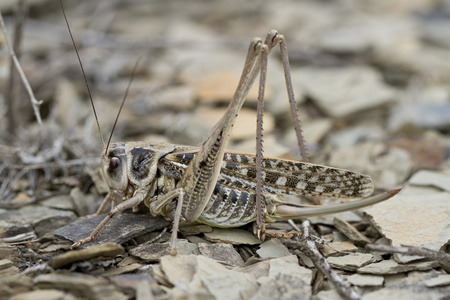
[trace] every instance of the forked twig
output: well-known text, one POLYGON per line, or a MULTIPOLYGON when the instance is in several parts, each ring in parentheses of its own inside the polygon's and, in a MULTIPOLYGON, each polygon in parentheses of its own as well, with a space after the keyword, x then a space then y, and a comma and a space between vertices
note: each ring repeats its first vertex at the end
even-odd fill
POLYGON ((396 247, 384 245, 368 244, 365 247, 366 250, 373 251, 379 251, 383 252, 396 253, 404 255, 413 256, 419 256, 443 262, 444 263, 450 263, 450 254, 444 252, 436 251, 427 248, 421 247, 416 247, 404 245, 400 247, 396 247))
POLYGON ((6 26, 5 26, 1 12, 0 13, 0 25, 4 34, 6 44, 10 53, 10 55, 18 72, 25 87, 29 95, 33 110, 39 125, 42 125, 42 121, 39 110, 39 106, 44 102, 41 100, 37 100, 35 97, 30 85, 28 81, 18 60, 13 48, 12 47, 9 42, 7 35, 6 26))
MULTIPOLYGON (((326 259, 320 252, 317 247, 316 243, 307 236, 309 230, 303 230, 303 237, 299 240, 285 240, 284 243, 289 247, 296 249, 298 249, 307 255, 312 261, 317 269, 328 278, 337 289, 338 293, 346 299, 350 299, 354 300, 361 299, 361 295, 349 284, 340 278, 338 274, 335 272, 326 259)), ((305 221, 301 226, 305 229, 309 227, 308 221, 305 221)))

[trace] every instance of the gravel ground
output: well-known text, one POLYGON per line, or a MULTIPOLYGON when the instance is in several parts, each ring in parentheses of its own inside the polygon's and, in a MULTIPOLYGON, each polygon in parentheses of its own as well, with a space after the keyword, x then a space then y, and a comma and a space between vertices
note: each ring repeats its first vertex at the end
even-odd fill
MULTIPOLYGON (((447 299, 450 295, 449 254, 450 224, 450 135, 450 1, 352 1, 180 1, 64 1, 65 10, 86 71, 104 140, 108 138, 130 78, 134 78, 111 141, 142 141, 196 145, 223 115, 240 78, 249 43, 254 36, 264 37, 273 28, 286 38, 294 92, 311 162, 371 175, 377 193, 401 187, 403 191, 386 202, 357 211, 309 218, 310 234, 324 240, 291 242, 271 238, 261 242, 253 236, 251 226, 235 229, 220 229, 200 224, 181 227, 175 258, 169 255, 170 221, 150 216, 145 206, 137 213, 127 211, 114 217, 96 239, 79 251, 70 250, 71 243, 87 236, 105 216, 82 218, 95 213, 109 189, 101 177, 99 154, 102 146, 84 82, 58 1, 30 0, 25 7, 13 0, 0 3, 5 26, 36 99, 43 100, 38 109, 43 125, 39 125, 20 77, 10 75, 10 57, 3 35, 0 39, 0 154, 0 299, 342 299, 447 299), (413 246, 414 256, 401 255, 389 247, 375 251, 364 247, 369 244, 388 247, 413 246), (324 256, 335 272, 314 261, 313 247, 324 256), (330 275, 343 280, 340 285, 330 275)), ((291 117, 279 49, 274 49, 268 63, 264 123, 264 156, 302 161, 291 117)), ((251 89, 233 129, 228 149, 255 153, 257 86, 251 89)), ((284 231, 293 230, 287 222, 271 223, 269 229, 284 231)), ((343 201, 334 199, 321 199, 323 206, 343 201)), ((290 195, 285 201, 307 201, 290 195)))

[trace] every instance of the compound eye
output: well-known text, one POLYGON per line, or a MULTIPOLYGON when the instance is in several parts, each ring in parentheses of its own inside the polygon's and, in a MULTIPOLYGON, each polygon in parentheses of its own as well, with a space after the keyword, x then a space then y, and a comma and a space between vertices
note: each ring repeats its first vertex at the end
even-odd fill
POLYGON ((110 170, 114 170, 119 167, 120 163, 120 159, 117 157, 111 157, 109 164, 109 168, 110 170))

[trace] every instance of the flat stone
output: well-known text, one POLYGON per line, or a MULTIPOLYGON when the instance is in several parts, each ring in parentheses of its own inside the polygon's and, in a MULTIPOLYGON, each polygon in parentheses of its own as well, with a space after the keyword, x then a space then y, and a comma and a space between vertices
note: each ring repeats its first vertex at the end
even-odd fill
POLYGON ((379 275, 394 274, 412 271, 420 271, 429 270, 438 267, 439 263, 436 261, 418 262, 414 263, 402 264, 397 263, 394 259, 390 259, 360 267, 357 271, 358 273, 379 275))
POLYGON ((66 293, 62 291, 54 289, 46 289, 44 290, 39 290, 17 294, 10 298, 8 299, 13 300, 73 300, 77 299, 72 295, 66 293))
POLYGON ((0 218, 4 223, 6 227, 0 226, 0 235, 11 236, 10 230, 16 234, 18 233, 29 232, 30 224, 38 236, 43 236, 43 235, 65 225, 75 219, 76 215, 72 212, 63 210, 55 209, 38 205, 28 205, 19 209, 11 210, 0 210, 0 218), (6 231, 5 233, 1 233, 2 231, 6 231))
POLYGON ((359 249, 355 245, 355 244, 349 241, 338 241, 334 242, 328 243, 320 246, 321 251, 322 253, 325 257, 334 256, 340 256, 344 255, 349 252, 355 252, 359 249))
POLYGON ((304 283, 308 285, 311 283, 313 274, 312 270, 306 268, 299 265, 297 257, 294 255, 287 257, 290 261, 279 259, 275 259, 269 260, 269 272, 268 277, 274 279, 286 278, 295 277, 297 281, 300 280, 304 282, 304 283))
POLYGON ((431 279, 440 276, 438 272, 433 271, 429 272, 412 272, 406 277, 393 284, 381 289, 371 292, 364 293, 364 300, 392 299, 401 300, 420 300, 424 299, 431 300, 436 300, 445 299, 445 295, 450 295, 450 286, 448 286, 437 288, 431 288, 426 286, 426 282, 431 279))
POLYGON ((288 274, 287 272, 282 274, 278 274, 277 278, 266 277, 262 277, 258 279, 258 283, 260 287, 257 293, 253 295, 250 299, 254 300, 265 299, 283 299, 302 300, 306 300, 310 299, 311 289, 311 285, 298 278, 297 276, 288 274))
POLYGON ((256 251, 258 255, 262 258, 275 258, 279 257, 290 256, 291 254, 285 245, 284 245, 277 239, 271 239, 262 243, 257 251, 256 251))
POLYGON ((331 266, 340 269, 348 271, 355 271, 360 268, 369 264, 373 261, 373 257, 372 254, 359 253, 356 253, 347 255, 343 256, 335 257, 330 257, 327 259, 331 266))
POLYGON ((179 231, 184 235, 195 235, 207 232, 211 232, 212 231, 212 227, 204 224, 192 223, 194 224, 184 225, 180 226, 179 231))
POLYGON ((11 260, 7 259, 1 259, 0 262, 0 270, 2 270, 10 267, 14 264, 13 263, 11 260))
POLYGON ((383 83, 381 75, 373 69, 363 66, 356 67, 345 67, 324 69, 316 68, 304 68, 302 71, 302 82, 307 95, 325 112, 330 116, 341 118, 360 111, 384 105, 394 100, 396 96, 396 91, 383 83))
MULTIPOLYGON (((213 108, 200 106, 195 110, 188 126, 194 130, 198 129, 202 136, 219 121, 226 111, 226 108, 213 108)), ((240 111, 232 130, 231 135, 231 139, 236 140, 243 140, 249 138, 254 138, 256 135, 256 119, 257 115, 255 110, 246 108, 242 108, 240 111)), ((266 113, 264 115, 264 133, 268 134, 273 131, 275 124, 274 118, 270 114, 266 113)), ((196 141, 201 140, 198 137, 196 141)))
POLYGON ((432 287, 445 286, 450 285, 450 275, 448 274, 443 274, 436 277, 432 278, 425 281, 425 285, 428 287, 432 287))
POLYGON ((353 285, 367 287, 373 287, 382 286, 384 281, 384 277, 383 276, 365 275, 358 274, 354 274, 352 275, 347 277, 347 281, 353 285))
MULTIPOLYGON (((142 260, 146 262, 156 262, 160 260, 164 256, 170 255, 171 251, 169 243, 145 243, 129 250, 129 254, 142 260)), ((193 254, 196 255, 200 254, 198 246, 183 239, 178 239, 176 246, 177 255, 189 255, 193 254)))
MULTIPOLYGON (((401 192, 389 200, 365 210, 373 225, 395 246, 408 245, 428 248, 437 251, 448 242, 448 238, 450 235, 449 217, 450 209, 450 193, 442 192, 427 188, 421 188, 406 186, 401 192)), ((406 262, 418 259, 420 258, 416 256, 393 255, 400 262, 406 262)))
POLYGON ((221 242, 236 245, 246 244, 249 245, 261 244, 263 242, 258 239, 251 233, 242 229, 231 229, 213 228, 212 232, 204 234, 206 239, 213 242, 221 242))
POLYGON ((65 274, 60 274, 55 273, 51 274, 46 274, 37 276, 34 281, 36 287, 42 289, 52 289, 65 290, 71 293, 78 298, 91 299, 105 299, 124 300, 128 299, 123 293, 117 290, 117 288, 106 279, 90 275, 77 273, 65 274))
MULTIPOLYGON (((196 98, 203 102, 224 102, 228 103, 230 102, 237 87, 240 79, 240 74, 227 71, 223 71, 214 73, 206 77, 201 78, 196 81, 196 98)), ((246 101, 256 102, 258 97, 258 88, 256 83, 250 90, 248 95, 246 101)), ((270 98, 269 95, 266 97, 270 98)))
MULTIPOLYGON (((149 214, 138 214, 123 212, 115 215, 100 232, 98 236, 91 242, 80 247, 83 248, 94 245, 101 244, 108 242, 113 242, 119 244, 123 243, 137 236, 153 231, 158 230, 170 224, 170 222, 161 217, 154 217, 149 214)), ((78 241, 87 237, 105 217, 107 215, 103 214, 88 218, 82 219, 58 229, 54 233, 57 238, 67 239, 73 242, 78 241)))
POLYGON ((107 259, 111 259, 124 252, 123 247, 117 244, 113 243, 106 243, 101 245, 97 245, 84 249, 69 251, 59 255, 52 257, 48 263, 50 267, 54 269, 58 269, 64 266, 75 262, 88 260, 93 258, 100 257, 107 259))
POLYGON ((357 245, 361 246, 365 246, 366 244, 371 242, 368 238, 363 235, 354 227, 349 223, 344 220, 339 218, 340 217, 335 217, 333 222, 335 227, 348 238, 357 245))
POLYGON ((142 289, 142 285, 145 284, 154 294, 150 296, 160 296, 164 294, 162 290, 160 285, 157 283, 155 278, 146 273, 139 273, 137 274, 123 274, 111 276, 110 275, 109 280, 111 281, 123 291, 128 295, 132 295, 136 294, 136 299, 154 299, 150 297, 139 298, 139 290, 142 289))
POLYGON ((419 170, 410 178, 409 183, 413 185, 426 186, 433 186, 448 192, 450 193, 450 188, 448 184, 450 181, 450 174, 439 172, 427 170, 419 170))
POLYGON ((72 201, 70 196, 68 195, 58 195, 49 198, 41 202, 41 204, 47 207, 59 209, 64 210, 72 210, 74 209, 72 201))
POLYGON ((198 249, 201 254, 211 258, 217 261, 222 262, 228 265, 236 267, 244 264, 244 261, 237 251, 234 248, 231 244, 223 244, 221 243, 211 244, 202 243, 198 245, 198 249))
POLYGON ((178 287, 182 287, 185 291, 177 291, 185 295, 188 288, 193 293, 201 293, 211 298, 208 299, 240 299, 241 295, 249 293, 251 294, 255 292, 258 286, 255 278, 251 275, 227 269, 223 266, 212 259, 204 256, 192 256, 179 255, 175 256, 165 256, 161 258, 161 268, 168 281, 172 284, 178 287))

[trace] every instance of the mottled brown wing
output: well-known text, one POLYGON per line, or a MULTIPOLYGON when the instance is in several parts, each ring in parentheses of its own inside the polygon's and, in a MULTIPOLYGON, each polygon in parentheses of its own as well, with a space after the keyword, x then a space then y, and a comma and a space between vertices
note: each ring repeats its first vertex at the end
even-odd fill
MULTIPOLYGON (((374 187, 370 176, 361 174, 347 170, 313 164, 281 159, 269 158, 263 159, 263 172, 262 177, 265 191, 270 193, 281 194, 310 195, 337 198, 359 198, 369 196, 373 191, 374 187)), ((218 183, 243 190, 254 191, 256 187, 256 180, 255 155, 231 152, 227 152, 224 156, 218 183)), ((177 153, 166 155, 167 159, 181 168, 189 163, 195 154, 191 153, 177 153)))

